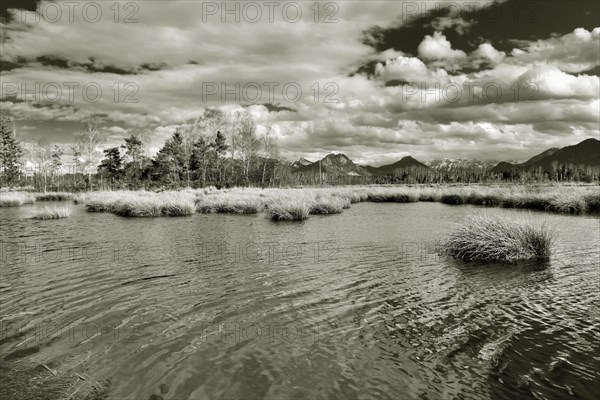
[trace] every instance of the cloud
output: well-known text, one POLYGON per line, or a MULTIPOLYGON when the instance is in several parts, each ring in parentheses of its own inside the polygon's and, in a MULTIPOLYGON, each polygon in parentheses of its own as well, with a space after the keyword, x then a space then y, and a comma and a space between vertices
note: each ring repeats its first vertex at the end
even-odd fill
POLYGON ((396 59, 388 60, 384 64, 378 63, 375 69, 375 76, 386 82, 396 80, 403 82, 420 83, 424 83, 431 84, 441 82, 448 82, 449 79, 448 74, 444 69, 438 69, 432 72, 419 58, 399 56, 396 59))
POLYGON ((583 28, 576 28, 573 32, 562 36, 543 39, 528 43, 521 49, 514 49, 512 53, 514 62, 521 64, 552 64, 562 71, 573 73, 584 72, 600 65, 600 28, 597 27, 590 31, 583 28))
POLYGON ((489 43, 483 43, 470 55, 475 59, 479 59, 491 63, 496 64, 501 62, 505 59, 506 53, 497 50, 489 43))
POLYGON ((444 68, 452 71, 460 69, 462 64, 467 57, 465 51, 453 49, 451 43, 446 38, 446 36, 439 32, 434 32, 433 36, 426 35, 418 47, 418 54, 420 58, 428 61, 430 65, 444 68))
MULTIPOLYGON (((60 102, 10 96, 2 86, 2 106, 18 119, 24 135, 48 137, 57 142, 68 142, 82 119, 97 115, 112 135, 110 145, 116 145, 122 136, 143 131, 155 153, 178 125, 195 120, 211 106, 227 111, 245 108, 254 116, 260 133, 269 125, 275 129, 284 158, 315 157, 331 151, 345 152, 354 159, 376 164, 409 154, 425 160, 447 156, 490 158, 528 157, 551 144, 563 146, 599 133, 598 77, 582 74, 599 65, 598 30, 585 25, 562 26, 552 36, 542 24, 529 24, 525 27, 495 23, 484 24, 478 19, 486 6, 506 11, 510 2, 485 2, 473 12, 476 18, 454 13, 403 15, 403 7, 391 7, 389 1, 374 1, 366 10, 360 2, 340 2, 334 24, 315 23, 306 2, 303 20, 294 24, 279 19, 255 23, 221 23, 220 14, 203 23, 200 2, 141 2, 136 24, 113 23, 109 3, 102 3, 104 19, 96 24, 86 23, 78 13, 74 21, 22 23, 18 14, 10 21, 3 21, 2 50, 3 82, 47 85, 58 82, 64 96, 60 102), (102 88, 102 96, 96 103, 83 99, 81 85, 94 82, 102 88), (287 83, 299 84, 303 94, 294 102, 284 96, 281 89, 287 83), (134 84, 136 102, 124 102, 125 84, 134 84), (262 96, 252 100, 252 93, 241 89, 254 83, 262 88, 262 96), (229 90, 237 83, 242 88, 233 95, 223 95, 223 85, 229 90), (217 94, 208 95, 206 84, 216 83, 217 94), (79 82, 80 86, 73 91, 64 86, 64 82, 79 82), (264 82, 278 83, 271 97, 264 82), (457 88, 463 92, 454 102, 448 96, 457 88), (374 42, 366 45, 365 30, 374 42), (493 94, 497 86, 503 91, 498 97, 493 94), (369 29, 375 24, 392 28, 369 29), (467 92, 473 83, 473 99, 467 92)), ((322 11, 328 2, 319 2, 322 11)))
POLYGON ((518 88, 524 88, 526 84, 531 86, 536 93, 532 95, 537 99, 558 98, 597 98, 600 92, 600 78, 595 76, 580 75, 576 76, 571 75, 560 70, 555 66, 549 65, 530 69, 518 78, 517 82, 518 88))
POLYGON ((452 49, 451 44, 441 32, 435 32, 433 36, 427 35, 425 37, 418 47, 418 53, 420 57, 433 60, 453 60, 465 58, 466 54, 464 51, 452 49))
POLYGON ((437 31, 443 31, 447 29, 454 28, 456 32, 460 35, 462 35, 473 25, 473 21, 467 21, 460 17, 453 17, 448 16, 444 17, 440 17, 433 21, 430 25, 437 31))

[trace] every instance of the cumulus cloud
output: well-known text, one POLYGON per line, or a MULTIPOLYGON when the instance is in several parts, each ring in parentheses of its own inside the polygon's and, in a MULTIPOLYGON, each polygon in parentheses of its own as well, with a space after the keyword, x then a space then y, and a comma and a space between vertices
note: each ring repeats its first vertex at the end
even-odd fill
POLYGON ((496 50, 490 43, 483 43, 470 55, 476 60, 480 60, 491 63, 496 64, 502 62, 505 58, 507 53, 496 50))
POLYGON ((577 73, 589 70, 600 65, 600 28, 597 27, 590 31, 583 28, 577 28, 571 33, 562 36, 539 40, 529 43, 522 49, 515 49, 512 53, 515 62, 522 64, 551 64, 563 71, 571 73, 577 73))
POLYGON ((445 65, 450 65, 467 57, 465 51, 453 49, 451 44, 441 32, 434 32, 433 36, 427 35, 425 37, 418 47, 418 53, 419 57, 429 60, 439 60, 449 62, 445 65))
POLYGON ((438 69, 435 71, 430 70, 419 58, 400 56, 394 59, 385 61, 385 64, 379 63, 375 66, 375 75, 385 81, 397 80, 403 82, 422 83, 426 83, 430 84, 440 82, 448 82, 448 73, 443 69, 438 69))
POLYGON ((537 99, 552 98, 596 98, 600 92, 600 78, 596 76, 589 76, 585 75, 575 76, 571 75, 560 70, 555 66, 549 65, 530 69, 518 78, 517 83, 520 87, 525 87, 525 85, 532 85, 536 93, 532 96, 537 99))

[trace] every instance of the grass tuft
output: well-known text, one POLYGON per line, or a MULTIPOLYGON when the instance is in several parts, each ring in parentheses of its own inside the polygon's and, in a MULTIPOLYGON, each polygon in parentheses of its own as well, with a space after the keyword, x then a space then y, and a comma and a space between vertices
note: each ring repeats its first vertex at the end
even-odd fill
POLYGON ((417 192, 413 190, 401 189, 389 188, 381 190, 373 190, 368 194, 367 201, 374 202, 387 202, 406 203, 415 202, 419 201, 419 196, 417 192))
POLYGON ((591 193, 584 196, 584 200, 586 204, 587 211, 592 212, 600 212, 600 193, 591 193))
POLYGON ((454 194, 447 194, 441 196, 440 201, 445 204, 452 205, 460 205, 464 203, 463 199, 461 196, 454 194))
POLYGON ((21 206, 25 204, 33 204, 35 201, 35 197, 32 193, 18 192, 5 192, 0 194, 0 207, 16 207, 21 206))
POLYGON ((223 213, 246 214, 255 214, 264 208, 264 200, 259 196, 258 196, 224 194, 220 196, 214 195, 205 197, 197 203, 196 210, 202 213, 223 213))
POLYGON ((271 200, 267 205, 265 212, 266 216, 273 221, 301 221, 307 219, 311 210, 309 202, 305 199, 301 197, 283 197, 283 196, 271 200))
POLYGON ((560 213, 579 214, 585 212, 588 208, 586 199, 578 196, 566 194, 561 194, 556 196, 549 200, 549 203, 546 209, 552 211, 560 213))
POLYGON ((310 209, 309 214, 337 214, 342 212, 346 208, 350 208, 350 201, 349 199, 337 196, 330 196, 317 198, 310 204, 310 209))
POLYGON ((69 217, 72 211, 70 207, 64 206, 56 206, 52 207, 46 206, 47 207, 35 209, 31 217, 33 219, 43 220, 58 219, 65 218, 69 217))
POLYGON ((484 261, 488 260, 513 261, 531 259, 548 258, 553 240, 553 236, 544 225, 537 227, 528 224, 523 221, 487 216, 473 216, 468 218, 460 228, 440 243, 438 248, 439 252, 464 261, 480 260, 484 261))
POLYGON ((164 192, 158 193, 139 191, 141 192, 106 192, 92 193, 78 200, 84 202, 86 211, 91 212, 110 212, 123 217, 150 217, 173 216, 185 216, 194 214, 196 210, 194 194, 189 192, 164 192))
POLYGON ((467 201, 470 204, 477 205, 486 206, 490 207, 499 205, 501 202, 501 198, 495 195, 487 194, 472 193, 468 198, 467 201))
POLYGON ((68 201, 74 199, 74 198, 73 194, 64 192, 49 192, 47 193, 37 193, 35 196, 36 201, 68 201))

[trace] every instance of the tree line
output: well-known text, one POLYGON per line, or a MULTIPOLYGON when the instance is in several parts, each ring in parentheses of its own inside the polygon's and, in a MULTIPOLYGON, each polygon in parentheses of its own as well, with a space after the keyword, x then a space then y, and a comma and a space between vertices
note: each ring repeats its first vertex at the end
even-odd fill
POLYGON ((0 116, 0 186, 33 186, 36 191, 71 191, 121 189, 200 187, 260 186, 264 187, 304 185, 400 184, 414 184, 465 183, 504 181, 512 182, 571 181, 596 182, 600 181, 600 166, 591 166, 553 163, 550 171, 539 167, 528 170, 516 168, 497 173, 479 168, 466 168, 450 172, 438 171, 428 168, 406 168, 385 176, 357 176, 326 174, 296 174, 291 164, 280 160, 276 137, 270 126, 258 135, 256 125, 251 115, 245 110, 229 113, 210 109, 192 123, 180 125, 153 157, 148 155, 146 135, 135 133, 124 139, 122 144, 100 150, 109 139, 94 118, 84 121, 70 150, 74 157, 68 171, 64 171, 64 150, 58 145, 39 140, 29 143, 21 143, 16 139, 14 124, 7 116, 0 116), (35 171, 32 177, 24 177, 23 159, 30 160, 35 171))
POLYGON ((76 134, 75 143, 71 148, 73 170, 65 174, 63 162, 64 151, 57 145, 52 146, 44 141, 37 141, 23 145, 14 138, 14 128, 9 118, 5 116, 1 118, 2 133, 1 162, 1 182, 3 186, 17 185, 27 181, 23 176, 23 158, 29 159, 36 169, 32 180, 36 190, 44 191, 49 188, 56 190, 120 189, 198 187, 213 185, 219 187, 242 186, 273 186, 282 183, 287 165, 278 159, 278 148, 275 134, 270 126, 258 136, 256 122, 246 110, 228 113, 217 110, 207 110, 204 115, 192 123, 178 126, 172 136, 166 140, 155 156, 149 157, 144 135, 137 133, 125 138, 123 144, 99 150, 108 140, 107 134, 101 130, 97 121, 93 119, 84 121, 81 130, 76 134))

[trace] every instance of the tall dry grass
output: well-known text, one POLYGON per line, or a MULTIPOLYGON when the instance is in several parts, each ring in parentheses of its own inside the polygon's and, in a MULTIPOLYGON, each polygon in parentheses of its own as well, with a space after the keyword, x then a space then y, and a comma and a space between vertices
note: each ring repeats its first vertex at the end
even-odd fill
POLYGON ((301 221, 307 219, 311 211, 311 202, 301 196, 278 196, 273 199, 272 197, 266 206, 265 213, 266 217, 274 221, 301 221))
POLYGON ((449 205, 461 205, 465 204, 490 207, 500 207, 574 214, 600 211, 600 193, 597 186, 520 186, 516 185, 496 186, 473 185, 465 186, 366 186, 311 188, 268 189, 252 188, 232 188, 219 190, 214 188, 190 189, 157 193, 146 191, 123 191, 86 193, 73 196, 75 204, 83 203, 88 212, 109 212, 125 216, 146 216, 189 215, 194 212, 211 213, 255 214, 264 212, 272 220, 303 220, 304 209, 308 209, 308 214, 336 214, 356 203, 365 202, 390 202, 399 203, 424 202, 439 202, 449 205))
POLYGON ((48 192, 46 193, 36 193, 35 196, 36 201, 67 201, 71 200, 75 197, 72 193, 62 192, 48 192))
POLYGON ((85 194, 77 198, 76 202, 83 202, 86 211, 91 212, 108 212, 125 217, 150 217, 173 216, 184 216, 191 215, 196 212, 195 198, 194 193, 182 191, 166 192, 158 193, 142 191, 135 192, 120 191, 116 192, 98 192, 85 194))
POLYGON ((42 208, 38 208, 34 210, 31 216, 32 219, 45 220, 66 218, 70 216, 72 209, 67 206, 47 206, 42 208))
POLYGON ((485 261, 514 261, 549 257, 553 240, 553 234, 544 226, 535 226, 522 220, 493 217, 485 216, 474 216, 467 218, 461 227, 441 242, 438 247, 439 252, 461 260, 470 261, 476 260, 485 261))
POLYGON ((35 201, 35 197, 33 194, 25 192, 2 192, 0 195, 0 207, 16 207, 21 206, 25 204, 33 204, 35 201))

